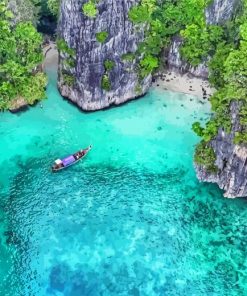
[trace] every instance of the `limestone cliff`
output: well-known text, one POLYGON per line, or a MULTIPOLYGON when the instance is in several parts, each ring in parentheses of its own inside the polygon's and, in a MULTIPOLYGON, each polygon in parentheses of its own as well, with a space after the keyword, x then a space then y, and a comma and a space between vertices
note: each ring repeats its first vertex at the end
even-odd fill
MULTIPOLYGON (((224 190, 224 196, 230 198, 247 196, 247 146, 233 143, 236 133, 240 133, 244 130, 240 123, 240 118, 239 113, 242 104, 241 101, 232 101, 230 107, 230 112, 232 128, 230 133, 226 133, 222 128, 219 129, 217 135, 210 143, 210 144, 214 151, 216 158, 215 164, 218 169, 217 173, 210 172, 203 167, 198 165, 195 165, 198 179, 201 181, 217 183, 222 190, 224 190)), ((225 1, 219 0, 214 0, 205 11, 206 21, 209 24, 220 24, 232 18, 236 13, 241 2, 237 0, 229 0, 225 1)))
MULTIPOLYGON (((189 73, 194 76, 204 78, 208 78, 208 68, 205 61, 199 65, 195 67, 193 67, 185 61, 182 58, 180 54, 180 47, 182 43, 182 38, 178 36, 175 36, 172 41, 171 45, 166 56, 167 63, 169 68, 173 70, 177 71, 181 73, 189 73)), ((211 4, 207 7, 205 11, 205 15, 206 23, 212 25, 222 24, 233 17, 235 13, 239 6, 240 2, 239 0, 213 0, 211 4)))
POLYGON ((232 18, 238 8, 241 1, 237 0, 214 0, 207 8, 205 11, 205 15, 207 24, 213 24, 211 25, 217 24, 221 24, 232 18))
POLYGON ((152 77, 147 77, 144 81, 139 81, 137 70, 137 61, 133 60, 123 59, 124 55, 134 53, 138 45, 144 39, 144 29, 140 27, 137 31, 128 19, 128 12, 131 6, 137 4, 140 0, 124 0, 120 1, 110 0, 104 0, 98 1, 96 5, 97 13, 95 17, 90 17, 83 13, 83 6, 88 0, 63 0, 61 4, 60 21, 59 19, 58 32, 59 38, 65 41, 69 48, 73 48, 75 57, 73 67, 67 63, 69 57, 67 53, 60 51, 59 58, 59 79, 58 86, 61 94, 75 103, 83 110, 96 110, 123 103, 128 100, 144 94, 148 90, 152 77), (99 42, 96 37, 98 33, 103 33, 107 36, 103 42, 99 42), (107 69, 106 63, 110 61, 111 67, 107 69))
POLYGON ((218 132, 218 134, 215 139, 211 141, 211 145, 216 155, 216 161, 215 163, 219 170, 217 174, 213 174, 209 172, 202 167, 196 165, 196 170, 199 180, 209 182, 217 183, 221 189, 225 191, 225 196, 231 198, 236 197, 247 196, 247 147, 243 145, 238 145, 234 144, 234 140, 235 132, 241 132, 242 128, 239 121, 239 111, 241 106, 241 102, 232 101, 230 109, 231 113, 232 129, 230 134, 226 134, 221 128, 218 132))

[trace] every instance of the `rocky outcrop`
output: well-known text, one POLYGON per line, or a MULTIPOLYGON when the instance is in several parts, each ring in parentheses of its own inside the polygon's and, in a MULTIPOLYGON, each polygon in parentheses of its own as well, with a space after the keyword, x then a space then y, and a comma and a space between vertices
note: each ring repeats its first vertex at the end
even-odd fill
POLYGON ((11 102, 11 104, 9 108, 9 111, 13 113, 18 113, 16 112, 22 111, 28 109, 28 104, 23 97, 19 97, 17 98, 11 102))
POLYGON ((225 192, 224 196, 232 198, 237 197, 247 196, 247 146, 234 144, 234 140, 235 132, 240 132, 242 128, 239 121, 239 111, 242 103, 235 101, 231 103, 230 112, 231 110, 232 129, 230 134, 226 134, 221 128, 218 132, 218 134, 215 139, 211 141, 211 145, 216 155, 216 160, 215 164, 219 169, 217 174, 213 174, 207 171, 204 167, 196 165, 197 176, 201 181, 217 183, 221 189, 223 189, 225 192))
POLYGON ((144 94, 149 88, 151 81, 151 77, 147 77, 144 81, 139 81, 137 70, 137 61, 133 60, 129 61, 123 59, 123 55, 135 52, 139 43, 144 39, 144 28, 135 29, 133 25, 128 18, 128 12, 131 6, 137 4, 140 0, 124 0, 120 1, 110 0, 102 0, 97 3, 97 13, 96 17, 88 17, 82 12, 82 7, 88 0, 63 0, 61 4, 61 10, 58 31, 59 37, 65 41, 69 47, 75 50, 75 61, 76 63, 74 68, 68 67, 65 63, 69 56, 60 50, 59 63, 59 77, 58 86, 62 96, 66 97, 75 103, 83 110, 96 110, 105 108, 111 105, 117 105, 144 94), (104 42, 97 41, 96 34, 101 32, 107 32, 108 36, 104 42), (103 76, 109 80, 110 86, 107 91, 102 85, 103 76), (112 61, 114 66, 110 70, 106 70, 104 64, 107 60, 112 61), (70 84, 66 83, 66 75, 75 78, 70 84))
POLYGON ((228 20, 232 18, 238 8, 241 1, 237 0, 214 0, 207 8, 205 11, 206 23, 212 25, 225 23, 228 20))
POLYGON ((166 58, 167 60, 167 64, 169 69, 182 74, 188 73, 196 77, 204 78, 208 78, 208 67, 206 66, 206 62, 202 63, 195 67, 192 66, 188 63, 182 59, 180 52, 180 47, 182 44, 182 38, 179 36, 175 36, 173 39, 166 58))
MULTIPOLYGON (((208 78, 208 74, 207 60, 195 67, 191 66, 190 64, 183 60, 180 54, 180 47, 182 43, 182 38, 178 36, 173 38, 171 45, 165 58, 167 62, 168 68, 172 70, 177 71, 183 74, 185 73, 189 73, 194 76, 204 78, 208 78)), ((205 11, 205 15, 206 23, 210 25, 214 25, 221 24, 232 18, 239 6, 240 2, 239 0, 213 0, 213 2, 207 7, 205 11)))

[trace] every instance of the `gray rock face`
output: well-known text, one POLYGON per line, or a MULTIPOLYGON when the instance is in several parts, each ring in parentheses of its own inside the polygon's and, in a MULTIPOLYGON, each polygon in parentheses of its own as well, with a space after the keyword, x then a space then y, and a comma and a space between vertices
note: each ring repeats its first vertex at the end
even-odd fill
POLYGON ((226 134, 224 131, 220 129, 217 136, 211 143, 216 155, 216 164, 219 169, 217 175, 208 172, 201 166, 195 166, 196 168, 197 176, 199 180, 208 182, 217 183, 221 189, 223 189, 225 192, 224 196, 229 198, 247 196, 247 147, 243 145, 237 145, 233 143, 234 136, 235 132, 241 131, 241 126, 239 122, 239 118, 238 114, 242 103, 234 101, 231 105, 232 130, 230 134, 226 134))
POLYGON ((195 67, 192 66, 188 63, 182 59, 181 55, 179 50, 182 43, 182 38, 178 36, 177 36, 173 38, 172 43, 168 52, 167 59, 168 68, 173 71, 181 73, 181 74, 188 73, 196 77, 204 78, 208 78, 208 67, 206 66, 206 62, 199 65, 195 67))
MULTIPOLYGON (((182 39, 179 37, 174 37, 166 58, 169 69, 177 71, 181 73, 189 73, 194 76, 204 78, 208 78, 208 72, 207 61, 193 68, 190 64, 183 60, 180 54, 179 49, 182 43, 182 39)), ((214 25, 221 24, 228 20, 232 18, 234 14, 240 3, 240 0, 213 0, 213 2, 209 5, 205 11, 206 24, 214 25)))
POLYGON ((70 69, 63 63, 67 56, 61 52, 59 58, 59 79, 58 86, 61 94, 75 103, 83 110, 97 110, 105 108, 111 105, 118 105, 128 100, 144 94, 148 89, 151 83, 151 77, 147 77, 143 82, 139 83, 136 69, 137 65, 137 61, 123 61, 122 55, 128 53, 134 53, 138 45, 144 38, 144 32, 143 28, 135 29, 133 25, 128 19, 128 12, 131 6, 138 4, 139 0, 124 0, 120 1, 112 0, 100 0, 97 5, 98 12, 95 18, 87 17, 82 11, 82 6, 88 0, 63 0, 61 4, 61 10, 59 24, 58 28, 59 36, 65 40, 69 47, 75 49, 76 55, 76 64, 74 68, 70 69), (112 60, 115 64, 112 70, 107 72, 110 78, 111 88, 109 91, 103 90, 101 84, 103 76, 105 72, 104 61, 112 60), (63 81, 62 72, 72 74, 75 78, 74 86, 70 86, 63 81), (96 35, 99 32, 108 32, 108 37, 104 43, 97 42, 96 35))
POLYGON ((239 0, 214 0, 207 8, 205 12, 206 20, 207 24, 221 24, 230 19, 231 19, 239 5, 241 1, 239 0))

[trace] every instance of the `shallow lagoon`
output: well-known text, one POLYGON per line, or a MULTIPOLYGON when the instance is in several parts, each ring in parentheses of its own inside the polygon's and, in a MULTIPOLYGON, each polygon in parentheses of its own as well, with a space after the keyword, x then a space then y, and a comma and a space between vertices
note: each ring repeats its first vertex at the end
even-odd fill
POLYGON ((82 113, 76 107, 61 99, 56 89, 55 71, 50 70, 50 81, 47 92, 49 99, 26 112, 15 115, 0 114, 1 189, 0 210, 0 295, 36 296, 51 295, 61 296, 102 295, 182 295, 223 295, 247 295, 247 227, 247 203, 245 199, 231 200, 223 198, 222 193, 215 185, 201 184, 196 180, 192 162, 194 146, 198 140, 191 130, 191 124, 196 120, 205 121, 209 115, 209 106, 200 102, 196 97, 153 88, 146 97, 119 107, 94 113, 82 113), (57 174, 52 174, 49 169, 53 160, 85 147, 93 143, 93 149, 84 161, 57 174))

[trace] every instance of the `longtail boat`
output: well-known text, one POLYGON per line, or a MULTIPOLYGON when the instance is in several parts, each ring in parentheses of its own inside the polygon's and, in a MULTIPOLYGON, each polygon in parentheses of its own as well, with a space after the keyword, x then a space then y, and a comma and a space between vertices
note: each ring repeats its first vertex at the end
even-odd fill
POLYGON ((85 149, 80 150, 77 152, 62 159, 59 159, 55 160, 54 165, 53 163, 52 170, 53 172, 57 172, 58 171, 66 168, 72 165, 73 165, 79 161, 86 156, 91 149, 92 149, 92 145, 91 145, 85 149))

